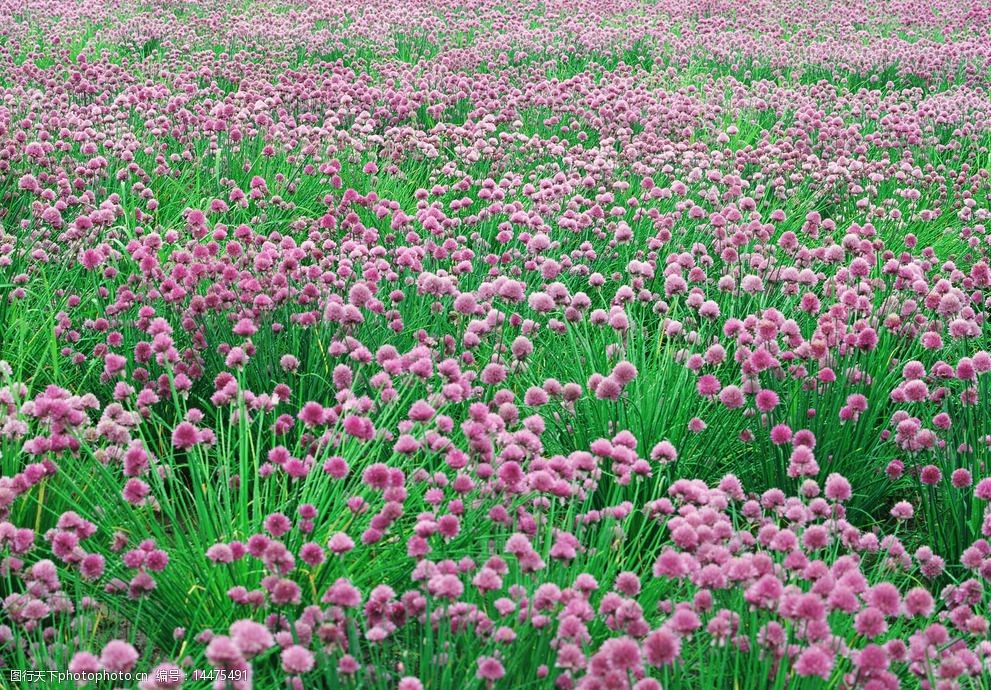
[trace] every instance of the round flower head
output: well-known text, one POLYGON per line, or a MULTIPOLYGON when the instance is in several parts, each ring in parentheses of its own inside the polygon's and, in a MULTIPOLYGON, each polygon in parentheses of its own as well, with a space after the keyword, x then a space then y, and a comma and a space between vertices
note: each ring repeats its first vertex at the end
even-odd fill
POLYGON ((489 656, 481 656, 477 661, 477 669, 476 676, 480 679, 491 681, 497 681, 505 675, 505 670, 503 664, 496 658, 489 656))
POLYGON ((638 372, 635 366, 629 362, 625 361, 619 363, 615 366, 611 375, 622 387, 626 385, 636 378, 638 372))
POLYGON ((648 664, 658 667, 672 664, 679 657, 681 649, 681 642, 679 637, 662 628, 651 633, 644 639, 643 646, 644 656, 648 664))
POLYGON ((243 619, 232 624, 230 630, 230 636, 232 640, 246 658, 250 658, 272 647, 275 643, 273 636, 265 626, 251 620, 243 619))
POLYGON ((900 520, 906 520, 911 519, 914 514, 914 508, 908 501, 900 501, 893 506, 890 512, 893 517, 900 520))
POLYGON ((605 400, 610 400, 614 401, 618 399, 622 391, 622 385, 611 376, 609 376, 602 379, 595 388, 595 394, 597 398, 605 400))
POLYGON ((306 673, 313 669, 314 665, 314 654, 301 645, 296 644, 283 649, 280 655, 283 669, 288 673, 296 675, 306 673))
POLYGON ((741 407, 744 403, 744 396, 742 390, 738 387, 734 385, 730 385, 723 388, 719 393, 719 399, 721 403, 729 409, 733 409, 741 407))
POLYGON ((938 467, 934 465, 927 465, 920 470, 920 481, 924 484, 934 486, 940 482, 942 478, 942 473, 938 467))
POLYGON ((825 495, 828 499, 839 502, 843 502, 849 499, 852 494, 852 488, 850 482, 840 474, 832 473, 827 477, 825 485, 825 495))
POLYGON ((655 445, 651 452, 651 458, 656 461, 663 463, 667 463, 672 462, 677 459, 678 455, 674 446, 668 440, 664 440, 655 445))
POLYGON ((970 486, 973 482, 972 476, 969 470, 962 468, 957 468, 951 475, 951 482, 954 487, 958 489, 962 489, 970 486))
POLYGON ((131 670, 134 666, 139 657, 137 650, 130 644, 120 640, 112 640, 105 645, 100 655, 100 664, 108 671, 119 673, 125 673, 131 670))
POLYGON ((782 445, 788 443, 792 438, 792 432, 791 428, 784 424, 778 424, 771 429, 770 436, 772 442, 776 445, 782 445))
POLYGON ((755 398, 756 408, 762 412, 770 412, 779 404, 779 397, 775 392, 768 389, 763 389, 758 392, 755 398))

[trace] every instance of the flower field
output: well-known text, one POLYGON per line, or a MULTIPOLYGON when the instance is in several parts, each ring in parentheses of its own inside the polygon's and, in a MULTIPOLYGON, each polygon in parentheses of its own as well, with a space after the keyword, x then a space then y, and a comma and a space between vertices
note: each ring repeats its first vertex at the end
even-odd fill
POLYGON ((991 7, 986 0, 700 0, 411 0, 0 0, 0 687, 390 690, 991 689, 991 204, 991 7))

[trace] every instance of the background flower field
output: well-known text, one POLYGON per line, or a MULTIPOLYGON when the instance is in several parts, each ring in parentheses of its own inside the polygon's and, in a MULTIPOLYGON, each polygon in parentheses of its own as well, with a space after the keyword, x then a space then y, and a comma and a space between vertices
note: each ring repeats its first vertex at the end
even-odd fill
POLYGON ((550 0, 544 1, 0 0, 0 688, 55 687, 24 676, 26 670, 70 672, 64 687, 434 689, 991 688, 988 606, 991 575, 991 233, 991 7, 984 0, 797 2, 550 0))

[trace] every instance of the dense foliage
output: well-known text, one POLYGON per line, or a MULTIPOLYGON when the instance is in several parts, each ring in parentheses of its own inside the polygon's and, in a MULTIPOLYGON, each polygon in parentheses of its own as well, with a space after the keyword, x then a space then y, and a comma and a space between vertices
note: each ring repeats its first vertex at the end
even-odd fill
POLYGON ((810 1, 428 0, 115 0, 0 0, 0 687, 492 689, 991 688, 988 582, 991 578, 991 370, 988 170, 991 158, 991 8, 973 0, 810 1))

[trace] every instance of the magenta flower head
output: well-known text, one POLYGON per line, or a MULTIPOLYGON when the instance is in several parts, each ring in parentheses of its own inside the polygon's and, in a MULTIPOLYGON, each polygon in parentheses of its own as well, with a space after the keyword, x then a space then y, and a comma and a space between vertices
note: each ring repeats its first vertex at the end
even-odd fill
POLYGON ((296 644, 283 649, 280 655, 283 669, 289 674, 298 675, 307 673, 313 669, 315 662, 313 652, 300 645, 296 644))
POLYGON ((105 558, 100 554, 89 554, 84 557, 80 563, 80 572, 83 577, 89 580, 95 580, 100 578, 104 572, 105 562, 105 558))
POLYGON ((910 502, 904 501, 899 501, 891 509, 890 514, 898 520, 910 520, 914 514, 914 509, 910 502))
POLYGON ((668 440, 663 440, 654 446, 651 452, 651 458, 656 461, 660 462, 664 464, 672 462, 677 459, 678 455, 674 446, 668 440))
POLYGON ((618 363, 614 368, 611 375, 621 386, 625 386, 636 378, 638 373, 637 369, 632 363, 625 361, 618 363))
POLYGON ((198 430, 191 423, 184 421, 179 424, 174 430, 172 436, 172 445, 179 449, 186 450, 190 449, 199 443, 200 437, 198 430))
POLYGON ((291 523, 288 517, 281 513, 272 513, 265 518, 264 524, 265 528, 273 537, 277 538, 288 532, 291 528, 291 523))
POLYGON ((323 424, 325 419, 325 412, 323 406, 313 401, 304 404, 298 414, 298 419, 304 423, 307 427, 315 427, 323 424))
POLYGON ((767 413, 773 410, 779 404, 779 397, 774 391, 767 389, 763 389, 758 392, 755 398, 755 403, 759 411, 767 413))
POLYGON ((910 616, 914 616, 929 617, 934 609, 934 601, 932 595, 925 589, 921 587, 915 587, 908 591, 905 596, 903 604, 905 612, 910 616))
POLYGON ((772 442, 776 445, 782 445, 791 441, 792 437, 792 431, 790 427, 784 424, 778 424, 771 429, 770 436, 772 442))
POLYGON ((336 555, 341 555, 350 551, 356 546, 354 542, 345 532, 337 532, 328 539, 328 549, 336 555))
POLYGON ((954 488, 961 489, 971 486, 973 479, 970 471, 964 468, 958 468, 951 473, 951 482, 954 488))
POLYGON ((613 376, 608 376, 601 379, 595 389, 596 397, 603 400, 609 400, 613 401, 617 400, 622 392, 622 386, 613 376))
POLYGON ((904 465, 901 460, 896 459, 889 462, 885 470, 886 475, 892 480, 895 480, 901 477, 904 471, 904 465))
POLYGON ((681 641, 679 637, 665 629, 661 628, 650 633, 643 641, 643 652, 647 663, 653 666, 666 666, 675 662, 679 657, 681 650, 681 641))
POLYGON ((738 386, 730 385, 723 388, 719 393, 719 399, 722 404, 729 409, 733 409, 741 407, 744 403, 744 396, 742 391, 738 386))
POLYGON ((852 488, 850 482, 844 477, 837 473, 832 473, 826 478, 824 495, 829 499, 838 502, 843 502, 849 499, 852 495, 852 488))
POLYGON ((924 485, 935 486, 942 480, 942 472, 937 466, 929 464, 923 467, 920 471, 920 480, 924 485))
POLYGON ((100 659, 101 665, 107 670, 112 672, 125 673, 129 671, 133 668, 139 657, 137 650, 130 644, 121 640, 112 640, 106 644, 101 652, 100 659))
POLYGON ((68 669, 73 674, 95 673, 99 671, 101 666, 101 659, 88 652, 82 651, 76 653, 69 662, 68 669))
POLYGON ((817 676, 828 680, 835 662, 833 655, 825 649, 817 645, 804 648, 799 654, 795 664, 795 672, 801 676, 817 676))
POLYGON ((706 374, 699 378, 697 385, 698 392, 704 396, 716 395, 721 389, 721 385, 716 377, 710 374, 706 374))
POLYGON ((511 343, 510 350, 514 357, 518 359, 524 359, 533 352, 533 344, 529 339, 523 336, 519 336, 511 343))
POLYGON ((339 456, 332 456, 325 461, 323 468, 325 472, 335 479, 342 479, 348 475, 349 469, 348 464, 344 458, 339 456))
POLYGON ((482 656, 477 661, 477 668, 476 677, 491 682, 498 680, 505 675, 505 670, 503 665, 497 658, 490 656, 482 656))
POLYGON ((246 619, 242 619, 232 624, 230 628, 230 637, 243 655, 248 659, 272 647, 275 641, 270 631, 264 626, 256 622, 246 619))
POLYGON ((150 486, 145 482, 135 478, 131 478, 126 482, 122 491, 123 498, 129 503, 136 505, 141 504, 150 492, 150 486))

